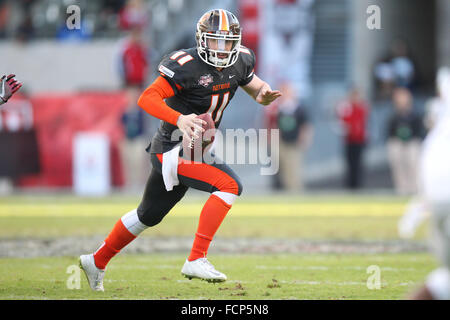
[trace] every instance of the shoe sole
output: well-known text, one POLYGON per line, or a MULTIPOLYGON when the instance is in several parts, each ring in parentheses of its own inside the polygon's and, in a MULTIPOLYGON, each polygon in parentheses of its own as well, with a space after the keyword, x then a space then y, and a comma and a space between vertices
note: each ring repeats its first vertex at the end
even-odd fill
POLYGON ((207 279, 195 276, 188 275, 183 273, 181 273, 181 275, 190 280, 195 279, 197 279, 208 282, 209 283, 217 283, 224 282, 227 280, 225 279, 207 279))
POLYGON ((91 287, 88 276, 86 271, 83 267, 82 265, 81 258, 78 259, 80 269, 82 270, 85 275, 87 281, 89 286, 91 289, 92 290, 96 292, 104 292, 101 290, 96 290, 91 287))

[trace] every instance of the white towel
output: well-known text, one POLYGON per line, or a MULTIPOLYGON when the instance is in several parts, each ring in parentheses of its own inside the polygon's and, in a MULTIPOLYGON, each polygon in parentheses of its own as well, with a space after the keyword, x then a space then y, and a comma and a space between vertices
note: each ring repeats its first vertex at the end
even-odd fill
POLYGON ((164 153, 163 152, 162 172, 164 183, 167 191, 172 191, 173 187, 179 185, 179 181, 177 175, 178 161, 180 149, 180 144, 172 149, 164 153))

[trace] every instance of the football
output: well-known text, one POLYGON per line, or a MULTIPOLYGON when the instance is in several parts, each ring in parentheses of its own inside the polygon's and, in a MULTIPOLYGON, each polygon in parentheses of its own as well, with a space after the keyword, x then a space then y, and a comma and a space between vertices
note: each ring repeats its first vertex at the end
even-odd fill
POLYGON ((215 136, 215 124, 210 114, 208 113, 204 113, 197 116, 197 117, 205 121, 207 123, 202 125, 205 132, 194 132, 200 137, 197 139, 190 139, 185 136, 184 135, 182 144, 184 157, 190 160, 194 160, 201 161, 201 158, 205 151, 209 150, 214 140, 215 136))

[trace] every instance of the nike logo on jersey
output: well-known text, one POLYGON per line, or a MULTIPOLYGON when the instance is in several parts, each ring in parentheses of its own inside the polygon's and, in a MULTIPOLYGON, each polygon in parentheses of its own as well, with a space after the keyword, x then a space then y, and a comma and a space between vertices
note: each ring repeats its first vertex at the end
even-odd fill
POLYGON ((229 75, 229 79, 233 78, 235 75, 229 75))

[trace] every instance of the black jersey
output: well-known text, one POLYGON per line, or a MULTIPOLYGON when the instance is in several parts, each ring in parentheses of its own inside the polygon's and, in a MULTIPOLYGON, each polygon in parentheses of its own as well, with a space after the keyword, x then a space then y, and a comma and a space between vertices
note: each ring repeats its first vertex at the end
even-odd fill
MULTIPOLYGON (((254 74, 255 56, 252 50, 242 46, 241 45, 239 57, 235 64, 219 71, 213 66, 206 63, 198 56, 196 47, 175 51, 165 56, 162 60, 158 67, 159 73, 169 82, 175 93, 173 97, 166 99, 166 103, 175 110, 185 115, 193 113, 197 114, 210 113, 214 121, 217 129, 221 121, 225 109, 234 95, 238 87, 247 85, 252 79, 254 74)), ((163 153, 173 148, 173 147, 182 140, 171 141, 172 133, 177 127, 165 121, 161 121, 160 126, 152 141, 150 153, 163 153)))

